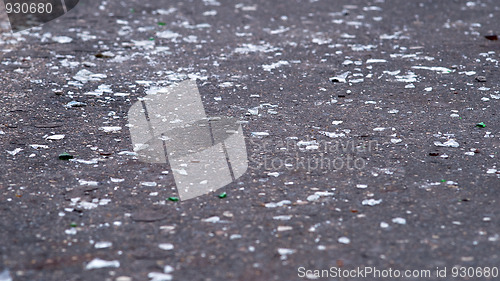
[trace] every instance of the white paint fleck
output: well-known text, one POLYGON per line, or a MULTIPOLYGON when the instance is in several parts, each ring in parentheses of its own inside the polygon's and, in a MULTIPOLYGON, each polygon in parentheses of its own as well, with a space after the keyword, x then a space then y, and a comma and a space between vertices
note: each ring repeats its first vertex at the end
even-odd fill
POLYGON ((375 63, 384 63, 388 61, 384 59, 369 59, 365 62, 368 64, 375 63))
POLYGON ((69 37, 65 36, 56 36, 52 37, 52 39, 53 41, 58 43, 63 44, 69 43, 73 41, 73 39, 69 37))
POLYGON ((46 137, 46 140, 61 140, 65 138, 65 135, 54 135, 46 137))
POLYGON ((148 273, 148 278, 152 279, 149 281, 171 281, 173 278, 173 276, 169 274, 157 272, 152 272, 148 273))
POLYGON ((220 221, 220 217, 216 216, 214 216, 201 220, 204 222, 212 223, 216 223, 220 221))
POLYGON ((184 169, 172 169, 172 171, 180 175, 182 175, 187 176, 188 174, 186 170, 184 169))
POLYGON ((99 242, 95 243, 94 247, 97 249, 101 249, 108 248, 112 247, 112 242, 104 241, 99 242))
POLYGON ((99 130, 101 130, 107 133, 117 132, 123 129, 121 128, 123 127, 117 126, 110 126, 106 127, 100 127, 99 130))
POLYGON ((247 54, 257 52, 267 53, 271 52, 275 52, 281 50, 278 48, 274 47, 268 43, 264 43, 260 45, 250 44, 246 44, 246 43, 241 46, 242 47, 237 47, 234 52, 240 54, 247 54))
POLYGON ((79 202, 78 206, 81 208, 86 209, 84 210, 89 210, 94 209, 98 207, 98 204, 97 204, 93 202, 92 202, 83 201, 79 202))
POLYGON ((339 133, 331 132, 322 131, 318 132, 330 138, 334 138, 345 137, 345 133, 339 133))
POLYGON ((455 147, 453 148, 459 147, 459 143, 454 140, 455 139, 451 139, 447 141, 443 143, 442 143, 439 141, 435 141, 434 144, 435 146, 444 147, 455 147))
POLYGON ((283 200, 279 202, 274 202, 266 203, 265 206, 267 208, 273 208, 280 207, 286 205, 290 205, 292 202, 289 200, 283 200))
POLYGON ((94 159, 89 160, 77 159, 71 159, 68 161, 75 162, 88 165, 98 164, 99 160, 100 159, 96 158, 94 159))
POLYGON ((168 251, 168 250, 172 250, 174 249, 174 245, 170 243, 161 243, 163 244, 159 244, 158 246, 160 249, 168 251))
POLYGON ((81 185, 94 186, 98 186, 98 182, 97 181, 93 181, 79 180, 79 184, 81 185))
POLYGON ((278 226, 277 230, 278 232, 289 231, 293 229, 293 227, 289 226, 278 226))
POLYGON ((8 269, 6 269, 1 272, 0 273, 0 281, 13 281, 13 280, 10 273, 8 269))
POLYGON ((120 183, 125 181, 125 179, 116 178, 110 177, 111 182, 116 183, 120 183))
POLYGON ((242 237, 242 235, 238 234, 233 234, 229 236, 230 240, 241 239, 242 237))
POLYGON ((320 197, 319 195, 313 194, 315 195, 310 195, 307 197, 307 201, 315 201, 319 199, 320 197))
POLYGON ((72 228, 65 230, 65 234, 70 235, 76 235, 77 233, 77 229, 75 228, 72 228))
POLYGON ((157 37, 165 39, 169 39, 173 41, 178 37, 181 36, 180 34, 169 30, 165 30, 165 31, 158 32, 156 33, 157 37))
POLYGON ((95 74, 85 69, 83 69, 81 70, 72 78, 82 83, 86 83, 89 81, 99 81, 102 79, 107 78, 107 75, 101 74, 95 74))
POLYGON ((281 61, 267 65, 262 65, 263 70, 267 71, 271 71, 282 66, 289 65, 289 63, 290 62, 281 60, 281 61))
POLYGON ((250 134, 254 137, 265 137, 271 135, 267 132, 253 132, 250 134))
POLYGON ((281 215, 279 216, 274 216, 273 219, 276 220, 280 220, 284 221, 289 220, 292 218, 292 215, 281 215))

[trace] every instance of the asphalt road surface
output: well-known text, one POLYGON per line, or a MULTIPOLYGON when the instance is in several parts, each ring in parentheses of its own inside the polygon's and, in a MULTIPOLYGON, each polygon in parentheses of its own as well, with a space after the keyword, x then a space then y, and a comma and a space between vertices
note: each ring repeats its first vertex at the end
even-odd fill
POLYGON ((109 1, 83 1, 65 15, 40 27, 12 34, 5 10, 0 13, 0 280, 108 280, 112 281, 211 280, 499 280, 500 256, 500 154, 500 76, 499 67, 500 41, 492 40, 499 31, 500 2, 492 0, 464 1, 329 1, 325 0, 293 1, 237 1, 215 0, 170 1, 149 0, 109 1), (220 189, 186 200, 178 200, 175 172, 189 174, 166 163, 141 162, 131 137, 130 107, 161 88, 174 87, 188 78, 196 81, 206 115, 237 119, 245 138, 248 167, 243 175, 220 189))

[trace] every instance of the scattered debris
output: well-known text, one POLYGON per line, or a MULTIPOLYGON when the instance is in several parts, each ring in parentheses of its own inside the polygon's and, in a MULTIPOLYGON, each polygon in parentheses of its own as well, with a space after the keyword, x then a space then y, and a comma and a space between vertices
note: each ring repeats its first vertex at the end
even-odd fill
POLYGON ((286 61, 281 60, 283 61, 278 61, 278 62, 267 65, 262 65, 263 70, 271 72, 269 71, 271 71, 282 66, 288 66, 290 62, 286 61))
POLYGON ((375 63, 384 63, 388 61, 384 59, 369 59, 365 62, 368 64, 375 63))
POLYGON ((477 123, 476 126, 481 128, 485 128, 486 126, 487 125, 483 122, 479 122, 481 123, 477 123))
POLYGON ((46 140, 61 140, 65 138, 65 135, 54 135, 46 137, 46 140))
POLYGON ((289 226, 278 226, 277 231, 280 232, 289 231, 293 229, 293 227, 289 226))
POLYGON ((274 216, 273 219, 276 220, 283 220, 281 221, 290 220, 292 217, 292 215, 281 215, 279 216, 274 216))
POLYGON ((382 199, 377 200, 375 199, 366 199, 362 201, 362 205, 373 206, 380 204, 382 201, 382 199))
POLYGON ((80 179, 79 182, 80 185, 85 186, 98 186, 99 183, 96 181, 88 181, 80 179))
POLYGON ((103 242, 99 242, 95 243, 94 247, 97 249, 101 249, 108 248, 112 247, 113 243, 111 242, 105 241, 101 241, 103 242))
POLYGON ((59 159, 62 160, 69 160, 74 158, 74 156, 66 152, 65 153, 61 153, 59 156, 59 159))
POLYGON ((173 280, 173 276, 169 274, 156 272, 152 272, 148 273, 148 278, 152 279, 149 281, 168 281, 173 280))
POLYGON ((81 102, 76 101, 72 101, 68 103, 63 107, 69 108, 80 107, 84 107, 88 104, 81 102))
POLYGON ((388 228, 389 226, 389 224, 385 222, 380 222, 380 227, 383 228, 388 228))
POLYGON ((283 248, 278 248, 278 250, 277 250, 279 255, 281 256, 281 260, 286 260, 288 255, 294 254, 297 251, 293 249, 283 248))
POLYGON ((406 224, 406 219, 399 217, 395 217, 397 218, 393 218, 392 221, 393 223, 398 224, 402 224, 402 225, 406 224))
POLYGON ((99 81, 102 79, 107 78, 107 75, 101 74, 95 74, 85 69, 83 69, 81 70, 72 78, 82 83, 86 83, 90 81, 99 81))
POLYGON ((484 37, 489 40, 495 41, 498 40, 498 35, 494 34, 489 34, 491 35, 485 35, 484 37))
POLYGON ((0 271, 0 281, 13 281, 13 280, 8 269, 4 269, 1 273, 0 271))
POLYGON ((340 237, 338 240, 339 243, 344 244, 350 244, 351 240, 347 237, 340 237))
POLYGON ((62 44, 66 44, 72 42, 73 40, 72 38, 65 36, 56 36, 52 37, 52 39, 55 43, 56 42, 62 44))
POLYGON ((214 223, 216 223, 220 221, 220 217, 216 216, 212 216, 214 217, 205 218, 207 219, 202 219, 203 222, 214 223))
POLYGON ((268 132, 253 132, 250 134, 254 137, 266 137, 270 135, 268 132))
POLYGON ((434 144, 435 146, 446 147, 451 147, 455 148, 459 147, 459 143, 454 140, 455 139, 451 139, 447 141, 443 143, 442 143, 439 141, 435 141, 434 144))
POLYGON ((159 244, 158 247, 163 250, 172 250, 174 249, 174 245, 170 243, 161 243, 163 244, 159 244))
POLYGON ((96 58, 114 58, 116 55, 114 53, 107 51, 106 52, 102 52, 101 54, 101 52, 95 55, 96 58))
POLYGON ((121 128, 123 127, 115 126, 110 126, 108 127, 100 127, 99 130, 101 130, 107 133, 112 133, 117 132, 123 129, 121 128))
POLYGON ((119 268, 120 266, 120 262, 116 260, 112 261, 109 261, 103 260, 99 258, 96 258, 86 265, 85 269, 88 270, 104 268, 119 268))
POLYGON ((12 151, 8 151, 8 149, 6 152, 11 155, 14 156, 18 154, 20 152, 24 150, 20 148, 17 148, 12 151))
POLYGON ((481 82, 486 82, 487 80, 485 76, 476 76, 475 79, 476 81, 481 82))
POLYGON ((273 208, 280 207, 286 205, 288 205, 292 203, 290 200, 283 200, 279 202, 274 202, 266 203, 265 206, 267 208, 273 208))
POLYGON ((350 72, 344 72, 343 74, 329 78, 330 81, 334 83, 344 83, 348 82, 346 80, 350 72))

